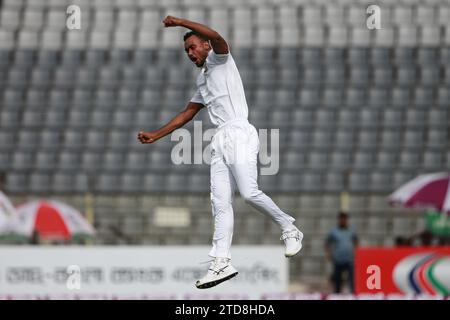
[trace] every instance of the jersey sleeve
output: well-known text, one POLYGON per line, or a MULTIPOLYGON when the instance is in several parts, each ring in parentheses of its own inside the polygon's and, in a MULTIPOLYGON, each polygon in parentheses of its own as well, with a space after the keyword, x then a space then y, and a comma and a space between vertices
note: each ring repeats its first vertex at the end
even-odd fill
POLYGON ((218 65, 223 64, 227 62, 230 55, 230 53, 222 54, 215 53, 214 50, 211 50, 211 52, 209 55, 209 63, 211 64, 218 65))
POLYGON ((194 94, 190 101, 194 103, 196 103, 205 104, 204 100, 198 88, 197 90, 194 94))

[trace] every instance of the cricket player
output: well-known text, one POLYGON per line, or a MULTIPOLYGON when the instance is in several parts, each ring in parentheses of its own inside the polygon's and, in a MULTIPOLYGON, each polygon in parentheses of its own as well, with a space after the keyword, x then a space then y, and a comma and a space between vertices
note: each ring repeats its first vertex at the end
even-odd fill
POLYGON ((237 271, 231 264, 230 248, 232 241, 234 220, 232 203, 236 187, 245 201, 259 211, 267 215, 280 226, 282 233, 280 240, 284 240, 286 257, 292 257, 301 250, 303 234, 293 223, 295 219, 281 210, 271 199, 258 188, 257 179, 257 157, 259 150, 259 139, 255 127, 248 122, 248 108, 241 78, 227 43, 219 33, 202 24, 168 15, 163 21, 165 27, 184 27, 191 30, 184 37, 184 49, 190 60, 201 70, 196 80, 197 90, 185 109, 157 131, 139 132, 138 138, 141 143, 152 143, 176 130, 191 120, 206 105, 212 123, 218 127, 211 141, 211 165, 210 169, 212 213, 214 220, 214 231, 211 250, 208 255, 213 259, 206 275, 195 283, 198 288, 210 288, 237 275, 237 271))

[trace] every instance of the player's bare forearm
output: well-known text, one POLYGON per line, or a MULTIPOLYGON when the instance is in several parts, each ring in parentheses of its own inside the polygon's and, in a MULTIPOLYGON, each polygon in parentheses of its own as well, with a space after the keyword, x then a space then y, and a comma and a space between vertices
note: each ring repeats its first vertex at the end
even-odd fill
POLYGON ((191 21, 186 19, 178 18, 172 16, 168 16, 162 21, 166 27, 179 26, 187 28, 202 35, 210 41, 213 49, 215 53, 221 54, 225 54, 229 51, 227 42, 223 38, 218 32, 203 24, 191 21))
POLYGON ((178 114, 165 125, 159 129, 154 131, 148 132, 139 132, 138 137, 141 143, 152 143, 171 133, 175 130, 183 126, 187 122, 189 121, 185 114, 184 110, 178 114))
POLYGON ((148 132, 139 132, 138 136, 138 140, 142 143, 152 143, 171 133, 175 130, 183 126, 192 119, 195 115, 203 106, 202 104, 194 103, 190 102, 185 110, 178 114, 165 125, 159 129, 154 131, 148 132))

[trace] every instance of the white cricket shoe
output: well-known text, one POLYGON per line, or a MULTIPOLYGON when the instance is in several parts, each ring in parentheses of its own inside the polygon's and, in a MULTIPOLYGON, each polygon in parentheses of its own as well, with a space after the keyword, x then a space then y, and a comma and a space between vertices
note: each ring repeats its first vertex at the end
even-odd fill
POLYGON ((223 282, 232 278, 238 274, 237 270, 230 264, 230 259, 226 258, 215 258, 211 263, 207 273, 203 278, 199 279, 196 283, 196 287, 200 289, 204 289, 213 287, 223 282))
POLYGON ((290 257, 294 256, 301 250, 302 246, 303 233, 297 228, 294 225, 294 229, 287 231, 283 232, 281 237, 280 240, 284 241, 286 247, 285 254, 286 257, 290 257))

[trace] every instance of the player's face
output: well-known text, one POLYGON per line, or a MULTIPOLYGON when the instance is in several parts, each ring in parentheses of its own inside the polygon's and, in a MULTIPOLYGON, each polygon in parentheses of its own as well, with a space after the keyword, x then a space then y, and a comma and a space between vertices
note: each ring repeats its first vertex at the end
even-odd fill
POLYGON ((208 41, 203 40, 196 36, 192 34, 185 42, 185 51, 192 62, 198 67, 202 67, 208 55, 210 48, 208 41))

